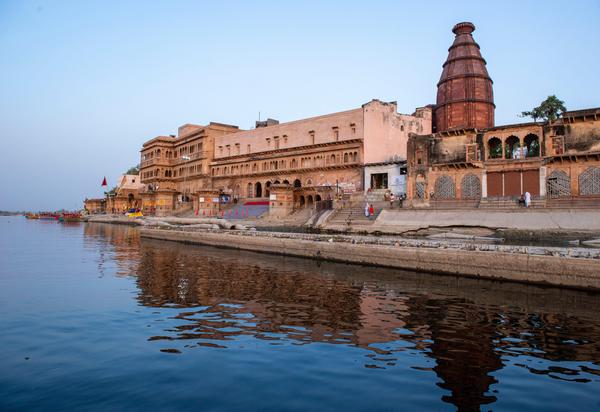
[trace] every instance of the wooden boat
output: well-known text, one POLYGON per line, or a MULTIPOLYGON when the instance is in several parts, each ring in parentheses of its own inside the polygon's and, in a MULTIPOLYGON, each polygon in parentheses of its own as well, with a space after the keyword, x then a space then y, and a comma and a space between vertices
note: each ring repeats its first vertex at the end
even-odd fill
POLYGON ((39 215, 34 213, 26 213, 25 215, 26 219, 39 219, 39 215))
POLYGON ((62 213, 59 217, 58 221, 65 222, 78 222, 83 221, 83 219, 80 213, 62 213))
POLYGON ((40 213, 38 218, 41 220, 58 220, 58 215, 54 213, 44 212, 42 213, 40 213))

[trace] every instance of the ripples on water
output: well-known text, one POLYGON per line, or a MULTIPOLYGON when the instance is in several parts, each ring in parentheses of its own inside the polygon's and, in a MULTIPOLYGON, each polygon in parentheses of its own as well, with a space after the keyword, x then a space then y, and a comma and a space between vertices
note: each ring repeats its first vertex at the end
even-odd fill
POLYGON ((360 267, 139 239, 136 229, 100 224, 64 225, 4 217, 0 222, 0 287, 3 335, 0 339, 0 410, 40 409, 145 410, 481 410, 600 410, 600 343, 599 294, 360 267))

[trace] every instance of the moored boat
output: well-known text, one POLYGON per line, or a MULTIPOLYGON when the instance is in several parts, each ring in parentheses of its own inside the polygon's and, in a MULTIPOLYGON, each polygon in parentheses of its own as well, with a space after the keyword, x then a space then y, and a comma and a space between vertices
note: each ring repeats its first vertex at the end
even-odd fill
POLYGON ((80 213, 76 212, 77 213, 62 213, 59 217, 59 221, 64 222, 78 222, 83 221, 83 219, 80 213))
POLYGON ((30 212, 25 214, 26 219, 39 219, 39 215, 34 213, 33 213, 30 212))

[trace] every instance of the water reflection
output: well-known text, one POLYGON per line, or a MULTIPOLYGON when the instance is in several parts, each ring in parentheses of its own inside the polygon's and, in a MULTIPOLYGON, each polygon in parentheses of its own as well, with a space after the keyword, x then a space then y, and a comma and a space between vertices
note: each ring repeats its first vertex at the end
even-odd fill
POLYGON ((149 341, 165 341, 164 352, 177 353, 209 347, 226 349, 246 335, 273 345, 304 345, 318 342, 353 346, 365 349, 363 367, 386 370, 405 364, 424 373, 434 372, 438 378, 438 386, 446 390, 443 400, 462 410, 474 410, 496 401, 499 372, 504 368, 518 368, 531 374, 581 384, 600 382, 600 324, 597 311, 600 295, 580 292, 449 277, 441 277, 394 270, 368 268, 192 246, 139 239, 135 230, 106 225, 86 225, 85 235, 109 238, 111 250, 101 250, 100 256, 109 255, 118 262, 119 273, 135 275, 139 290, 138 301, 142 306, 177 309, 177 313, 162 333, 148 336, 149 341), (169 345, 183 340, 183 345, 169 345))

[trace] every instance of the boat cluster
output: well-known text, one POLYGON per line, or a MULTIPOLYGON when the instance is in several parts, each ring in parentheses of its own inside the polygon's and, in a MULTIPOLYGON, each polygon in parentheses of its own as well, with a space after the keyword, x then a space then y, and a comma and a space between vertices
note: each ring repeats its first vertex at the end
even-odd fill
POLYGON ((83 221, 85 216, 80 212, 70 212, 63 211, 59 212, 42 212, 34 213, 30 212, 25 214, 26 219, 52 220, 63 222, 76 222, 83 221))

